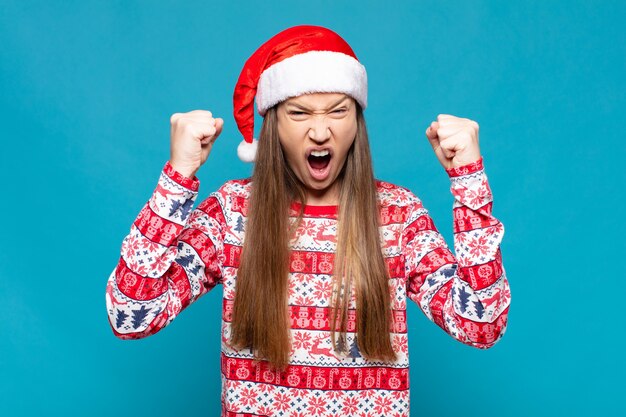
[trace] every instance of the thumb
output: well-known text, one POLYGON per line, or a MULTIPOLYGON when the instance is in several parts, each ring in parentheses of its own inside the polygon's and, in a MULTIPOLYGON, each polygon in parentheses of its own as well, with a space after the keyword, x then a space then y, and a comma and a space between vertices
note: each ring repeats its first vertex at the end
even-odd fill
POLYGON ((437 129, 438 125, 437 122, 433 122, 426 130, 426 135, 431 145, 435 150, 440 146, 439 143, 439 138, 437 133, 437 129))
POLYGON ((215 119, 216 123, 216 132, 214 136, 214 138, 217 138, 221 133, 223 128, 224 122, 225 121, 221 118, 217 118, 215 119))
POLYGON ((433 122, 426 130, 426 135, 435 153, 439 160, 443 162, 445 159, 449 159, 453 157, 454 153, 449 150, 449 141, 444 144, 445 140, 441 139, 441 138, 438 134, 438 130, 440 126, 438 122, 433 122))

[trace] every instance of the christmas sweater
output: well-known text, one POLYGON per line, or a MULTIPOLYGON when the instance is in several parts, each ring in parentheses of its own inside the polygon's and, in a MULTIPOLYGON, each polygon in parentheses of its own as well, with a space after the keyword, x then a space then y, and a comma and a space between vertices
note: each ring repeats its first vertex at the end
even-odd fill
MULTIPOLYGON (((155 334, 173 321, 176 316, 218 284, 223 287, 221 363, 222 392, 222 416, 359 416, 409 416, 409 368, 406 305, 407 299, 414 300, 426 317, 459 342, 481 349, 492 347, 505 333, 511 294, 501 258, 500 244, 505 230, 502 223, 492 215, 492 195, 481 158, 476 162, 448 170, 453 198, 454 256, 419 198, 407 189, 382 181, 376 181, 379 201, 381 244, 388 271, 393 321, 390 335, 397 360, 388 363, 361 357, 355 338, 355 303, 351 301, 346 342, 350 348, 347 356, 333 350, 330 336, 329 305, 336 241, 338 206, 303 206, 304 215, 291 246, 289 297, 291 348, 289 366, 282 372, 272 370, 266 361, 255 360, 249 349, 238 350, 229 345, 230 327, 239 261, 244 237, 251 183, 250 179, 228 181, 193 209, 199 188, 199 179, 185 177, 166 162, 153 193, 136 218, 122 244, 119 262, 107 279, 106 304, 110 324, 115 335, 123 339, 136 339, 155 334)), ((301 207, 293 203, 290 218, 295 219, 301 207)))

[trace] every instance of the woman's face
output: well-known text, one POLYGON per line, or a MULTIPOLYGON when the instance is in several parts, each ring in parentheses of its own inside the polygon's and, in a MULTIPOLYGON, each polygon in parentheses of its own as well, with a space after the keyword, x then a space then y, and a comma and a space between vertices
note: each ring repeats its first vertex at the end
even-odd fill
POLYGON ((334 205, 338 203, 339 193, 337 178, 343 167, 347 154, 355 139, 357 128, 355 100, 346 94, 332 93, 313 93, 287 99, 277 107, 278 127, 280 142, 288 164, 305 187, 307 195, 307 204, 316 205, 334 205))

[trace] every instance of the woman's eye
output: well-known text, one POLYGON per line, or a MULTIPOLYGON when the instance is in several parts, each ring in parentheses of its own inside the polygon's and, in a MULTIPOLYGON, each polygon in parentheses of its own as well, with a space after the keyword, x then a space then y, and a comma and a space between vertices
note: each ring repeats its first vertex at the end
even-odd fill
MULTIPOLYGON (((288 113, 291 116, 300 117, 304 117, 308 113, 301 111, 290 110, 288 113)), ((339 115, 343 114, 347 112, 347 109, 343 108, 340 109, 338 109, 331 111, 333 112, 330 113, 339 115)))

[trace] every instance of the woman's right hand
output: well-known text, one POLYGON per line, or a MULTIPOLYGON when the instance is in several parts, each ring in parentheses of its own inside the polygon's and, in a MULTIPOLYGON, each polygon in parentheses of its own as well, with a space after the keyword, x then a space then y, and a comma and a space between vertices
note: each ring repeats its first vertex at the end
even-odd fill
POLYGON ((185 113, 175 113, 170 117, 171 129, 170 163, 174 169, 189 178, 193 178, 201 165, 205 163, 207 159, 214 142, 220 134, 222 130, 224 121, 220 118, 213 118, 211 111, 199 110, 195 110, 185 113))

